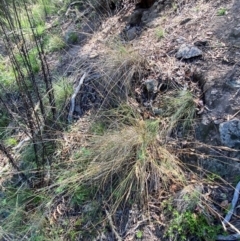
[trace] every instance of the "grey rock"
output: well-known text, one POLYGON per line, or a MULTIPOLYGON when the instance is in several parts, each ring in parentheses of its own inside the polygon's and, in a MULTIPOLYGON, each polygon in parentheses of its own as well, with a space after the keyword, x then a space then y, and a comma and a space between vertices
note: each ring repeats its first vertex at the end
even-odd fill
POLYGON ((137 28, 135 27, 133 27, 129 29, 126 34, 128 40, 130 41, 134 39, 137 35, 137 28))
POLYGON ((240 120, 236 119, 233 119, 233 120, 221 123, 219 126, 220 137, 221 139, 222 144, 231 148, 233 148, 240 149, 240 120))
POLYGON ((144 82, 144 86, 145 86, 147 91, 149 92, 147 93, 156 93, 158 90, 158 81, 154 79, 148 79, 144 82))
POLYGON ((182 59, 189 59, 195 57, 201 56, 202 55, 202 51, 199 49, 197 47, 185 44, 184 44, 182 45, 181 45, 176 55, 177 58, 182 59))

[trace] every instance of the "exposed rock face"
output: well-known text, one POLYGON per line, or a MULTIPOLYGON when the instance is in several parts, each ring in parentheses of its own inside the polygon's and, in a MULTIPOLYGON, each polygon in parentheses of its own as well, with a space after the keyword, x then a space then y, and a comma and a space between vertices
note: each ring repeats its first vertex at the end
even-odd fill
POLYGON ((219 130, 221 139, 221 141, 224 145, 229 147, 232 148, 240 149, 240 120, 236 119, 233 120, 221 123, 219 126, 219 130))

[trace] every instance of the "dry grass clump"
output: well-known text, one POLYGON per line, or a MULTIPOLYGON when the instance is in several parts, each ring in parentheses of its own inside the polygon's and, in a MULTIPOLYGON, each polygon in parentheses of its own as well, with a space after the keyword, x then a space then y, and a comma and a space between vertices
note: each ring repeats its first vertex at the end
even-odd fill
POLYGON ((110 106, 115 106, 128 98, 134 88, 136 83, 139 83, 143 75, 146 61, 144 57, 139 54, 130 44, 124 44, 118 39, 114 39, 107 42, 104 54, 100 59, 98 65, 99 71, 103 74, 103 79, 101 83, 100 83, 103 95, 105 99, 104 104, 110 106))
MULTIPOLYGON (((126 204, 131 201, 143 205, 147 199, 148 195, 152 192, 157 192, 168 189, 171 184, 178 184, 182 185, 184 182, 184 174, 182 170, 182 165, 178 158, 175 156, 167 146, 161 146, 158 140, 160 124, 159 120, 141 120, 140 118, 133 121, 135 122, 126 122, 126 124, 121 125, 121 129, 117 130, 110 130, 101 135, 95 135, 89 138, 88 146, 81 150, 75 160, 73 169, 68 172, 72 175, 61 179, 67 186, 70 182, 73 189, 74 183, 97 186, 100 193, 104 189, 104 197, 112 202, 111 210, 114 211, 122 204, 126 204)), ((117 116, 122 111, 119 107, 114 114, 117 116)), ((130 116, 129 120, 134 120, 130 116)))
POLYGON ((191 128, 195 117, 197 104, 196 103, 194 95, 191 91, 187 90, 174 90, 173 92, 169 94, 169 93, 163 97, 163 107, 165 111, 163 115, 167 117, 168 121, 167 128, 169 136, 170 135, 173 129, 179 125, 183 126, 182 127, 183 133, 184 133, 191 128))

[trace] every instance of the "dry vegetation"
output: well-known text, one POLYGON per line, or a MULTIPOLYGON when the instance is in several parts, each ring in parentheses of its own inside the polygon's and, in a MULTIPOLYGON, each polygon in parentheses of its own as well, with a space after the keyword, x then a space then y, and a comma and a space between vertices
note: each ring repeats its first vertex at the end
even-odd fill
MULTIPOLYGON (((211 154, 205 154, 200 151, 211 150, 217 151, 216 147, 200 144, 194 141, 194 126, 203 105, 201 101, 202 93, 199 84, 191 80, 184 86, 182 79, 174 77, 174 62, 169 55, 169 61, 160 69, 155 50, 147 55, 132 43, 121 39, 121 35, 114 34, 100 44, 101 48, 96 58, 87 58, 80 54, 63 70, 56 64, 51 64, 50 59, 56 60, 63 54, 63 64, 71 46, 67 46, 60 30, 61 20, 64 14, 71 5, 66 0, 63 7, 61 1, 37 1, 31 10, 26 7, 27 1, 23 1, 20 14, 29 14, 30 18, 22 20, 17 14, 18 9, 7 7, 14 13, 1 22, 1 31, 4 35, 5 47, 11 41, 11 48, 0 65, 0 69, 7 74, 0 77, 1 107, 0 117, 1 137, 0 151, 2 150, 0 180, 0 240, 30 240, 34 241, 49 240, 177 240, 216 240, 217 235, 224 232, 221 226, 222 215, 227 212, 229 203, 215 206, 214 195, 214 186, 229 188, 220 176, 207 170, 202 170, 198 162, 201 157, 205 160, 212 158, 211 154), (85 88, 91 88, 99 102, 86 109, 81 105, 83 114, 71 124, 67 123, 67 113, 69 109, 70 99, 82 74, 86 73, 85 88), (146 79, 160 77, 163 84, 156 90, 160 93, 154 102, 151 98, 157 93, 151 93, 144 84, 146 79), (169 65, 168 76, 163 70, 169 65), (144 98, 148 100, 148 106, 144 105, 144 98), (45 21, 49 21, 50 27, 45 26, 45 21), (11 16, 15 18, 11 26, 11 16), (71 70, 70 77, 65 73, 71 70), (160 112, 154 113, 154 107, 160 112), (32 14, 36 15, 33 23, 32 14), (158 64, 151 64, 155 59, 158 64), (59 21, 56 26, 51 23, 59 21), (59 72, 53 77, 54 71, 59 72), (23 22, 27 27, 22 28, 23 22)), ((93 14, 82 19, 84 23, 101 16, 102 21, 114 13, 108 8, 103 7, 105 3, 89 0, 76 6, 78 12, 84 8, 94 9, 93 14)), ((154 34, 157 44, 165 44, 166 36, 170 34, 170 23, 164 30, 154 29, 150 34, 154 34)), ((174 0, 165 13, 167 18, 184 8, 184 3, 177 5, 174 0)), ((97 30, 89 38, 87 43, 92 44, 99 34, 97 30)), ((83 102, 84 92, 82 87, 75 103, 83 102)), ((197 74, 191 68, 191 75, 197 74)))

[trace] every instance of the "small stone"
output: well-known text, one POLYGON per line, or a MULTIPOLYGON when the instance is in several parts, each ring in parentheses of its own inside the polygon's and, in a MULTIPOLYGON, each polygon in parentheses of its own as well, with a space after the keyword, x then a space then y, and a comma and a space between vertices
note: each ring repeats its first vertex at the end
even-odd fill
POLYGON ((201 56, 202 55, 202 51, 196 47, 190 45, 184 44, 182 45, 181 45, 176 55, 177 58, 180 59, 189 59, 195 57, 201 56))
POLYGON ((233 148, 240 149, 240 120, 236 119, 233 119, 233 120, 221 123, 219 126, 220 137, 221 139, 222 144, 231 148, 233 148))
POLYGON ((137 28, 135 27, 133 27, 129 29, 126 34, 128 40, 130 41, 134 39, 137 35, 137 28))
POLYGON ((158 89, 158 81, 154 79, 149 79, 145 81, 144 84, 149 94, 150 93, 156 93, 158 89))

